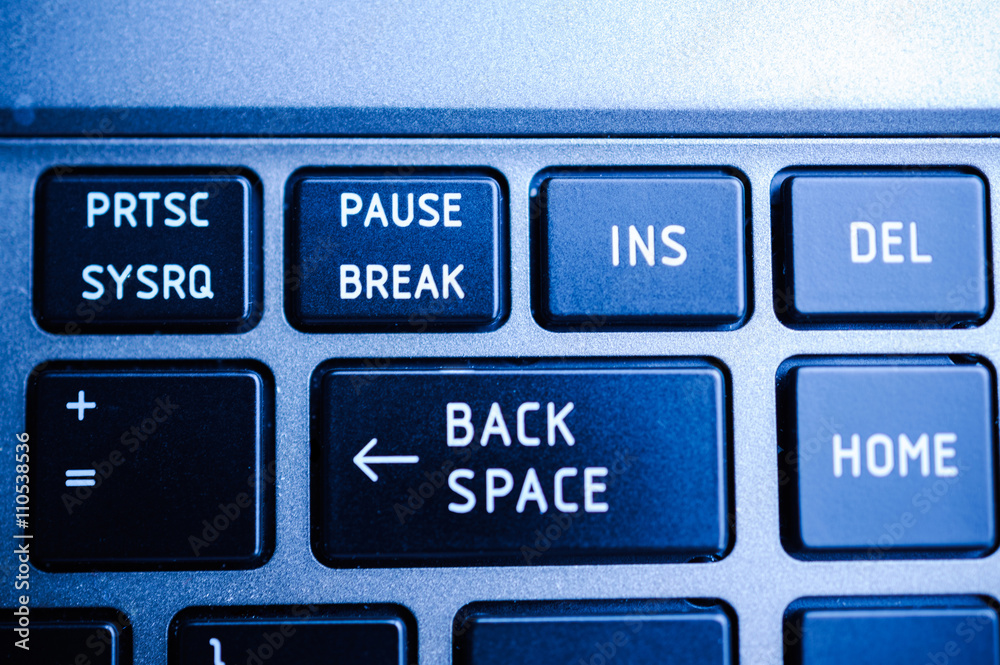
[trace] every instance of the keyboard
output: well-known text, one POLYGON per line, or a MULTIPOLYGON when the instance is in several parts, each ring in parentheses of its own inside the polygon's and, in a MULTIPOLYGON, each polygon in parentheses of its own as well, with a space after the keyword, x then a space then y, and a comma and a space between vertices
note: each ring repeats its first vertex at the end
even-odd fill
MULTIPOLYGON (((7 490, 3 661, 17 663, 264 665, 321 662, 422 665, 718 663, 1000 664, 1000 584, 994 247, 1000 155, 995 108, 880 118, 877 113, 725 115, 507 112, 450 116, 371 100, 374 110, 237 111, 218 100, 201 109, 147 101, 114 111, 97 96, 70 109, 13 99, 0 124, 0 210, 4 211, 2 459, 0 478, 7 490)), ((28 34, 14 33, 14 48, 34 50, 28 34)))

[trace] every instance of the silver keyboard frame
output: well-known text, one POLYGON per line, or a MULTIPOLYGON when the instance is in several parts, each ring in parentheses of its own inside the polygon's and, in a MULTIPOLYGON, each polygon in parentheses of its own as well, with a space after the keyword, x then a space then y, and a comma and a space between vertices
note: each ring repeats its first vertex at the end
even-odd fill
MULTIPOLYGON (((0 230, 2 370, 0 500, 13 507, 15 433, 24 430, 25 385, 32 368, 47 360, 254 359, 270 367, 276 383, 276 527, 274 555, 256 570, 57 574, 31 572, 32 607, 112 607, 127 613, 133 626, 135 663, 165 665, 169 620, 188 606, 391 603, 407 607, 417 619, 419 664, 446 665, 452 658, 452 620, 461 607, 475 601, 648 598, 719 598, 735 609, 739 662, 764 665, 782 662, 782 614, 793 600, 809 596, 968 594, 1000 597, 1000 553, 977 559, 803 562, 783 551, 779 536, 778 467, 775 372, 784 360, 799 355, 918 354, 974 354, 996 365, 1000 362, 1000 317, 994 315, 979 327, 964 329, 791 329, 780 322, 773 309, 771 187, 775 174, 788 167, 825 166, 890 167, 975 167, 991 182, 1000 182, 1000 139, 973 138, 733 139, 361 139, 82 138, 0 140, 0 230), (697 564, 371 569, 331 569, 318 564, 311 550, 310 513, 309 381, 318 364, 333 358, 391 359, 533 357, 677 357, 705 356, 720 360, 731 372, 736 517, 732 552, 719 562, 697 564), (135 167, 242 166, 259 175, 263 189, 264 313, 259 325, 244 334, 63 336, 42 332, 31 315, 33 192, 40 174, 57 165, 135 167), (303 333, 290 326, 284 312, 284 193, 289 176, 303 167, 376 167, 392 173, 414 166, 494 169, 506 178, 509 194, 509 317, 492 332, 392 333, 303 333), (547 167, 615 168, 652 166, 728 167, 746 175, 750 231, 750 314, 744 326, 730 331, 554 332, 541 328, 531 313, 530 182, 547 167)), ((1000 203, 990 195, 991 259, 996 263, 1000 203)), ((0 549, 0 571, 17 569, 11 546, 0 549)), ((2 537, 9 539, 14 530, 12 510, 4 511, 2 537)), ((2 605, 11 606, 16 596, 10 579, 2 605)))

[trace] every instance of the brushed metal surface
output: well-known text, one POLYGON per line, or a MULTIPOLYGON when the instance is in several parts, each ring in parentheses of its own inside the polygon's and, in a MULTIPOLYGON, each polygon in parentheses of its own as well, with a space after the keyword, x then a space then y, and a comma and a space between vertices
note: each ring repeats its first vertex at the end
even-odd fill
POLYGON ((59 0, 13 0, 0 15, 0 135, 263 135, 647 135, 994 134, 1000 107, 1000 5, 989 0, 957 0, 946 5, 906 0, 861 3, 818 0, 778 5, 747 0, 698 2, 512 1, 486 4, 441 0, 413 3, 261 0, 250 4, 213 0, 110 0, 96 4, 59 0))

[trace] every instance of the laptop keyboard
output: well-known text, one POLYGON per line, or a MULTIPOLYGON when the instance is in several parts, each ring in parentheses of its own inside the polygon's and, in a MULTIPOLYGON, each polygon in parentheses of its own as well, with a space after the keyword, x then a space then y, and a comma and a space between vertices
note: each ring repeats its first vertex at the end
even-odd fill
POLYGON ((0 140, 3 294, 5 464, 0 480, 15 488, 3 565, 8 574, 5 662, 272 664, 319 662, 390 664, 617 663, 1000 663, 1000 558, 997 553, 998 468, 992 220, 998 216, 989 185, 1000 177, 1000 140, 984 139, 427 139, 48 139, 0 140))

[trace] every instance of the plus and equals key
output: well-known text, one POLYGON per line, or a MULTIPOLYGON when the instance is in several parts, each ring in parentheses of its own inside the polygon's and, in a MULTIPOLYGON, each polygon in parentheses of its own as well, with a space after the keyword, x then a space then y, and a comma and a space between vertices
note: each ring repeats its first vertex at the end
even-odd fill
MULTIPOLYGON (((96 470, 92 469, 70 469, 65 472, 66 479, 65 484, 66 487, 88 487, 96 485, 96 470)), ((88 401, 86 399, 84 390, 79 390, 77 396, 77 402, 66 402, 66 409, 77 411, 77 421, 83 421, 88 410, 97 408, 96 402, 88 401)))

